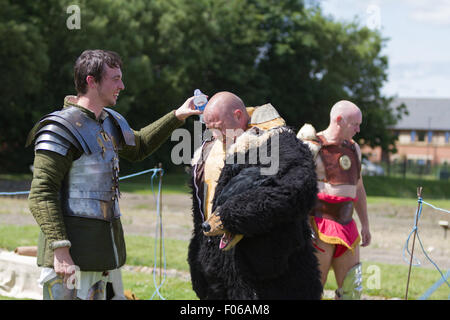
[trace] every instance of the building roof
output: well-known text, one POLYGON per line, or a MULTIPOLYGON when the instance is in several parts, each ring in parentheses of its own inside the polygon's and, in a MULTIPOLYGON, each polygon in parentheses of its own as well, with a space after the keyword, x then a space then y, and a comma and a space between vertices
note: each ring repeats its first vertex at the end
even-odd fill
POLYGON ((409 114, 403 116, 393 128, 407 130, 441 130, 450 131, 450 98, 397 98, 392 101, 391 106, 394 108, 398 106, 403 102, 406 106, 409 114))

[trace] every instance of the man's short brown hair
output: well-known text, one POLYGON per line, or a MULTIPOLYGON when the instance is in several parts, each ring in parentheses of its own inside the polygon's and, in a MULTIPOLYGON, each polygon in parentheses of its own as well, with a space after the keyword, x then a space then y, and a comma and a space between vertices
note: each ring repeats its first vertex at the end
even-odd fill
POLYGON ((74 68, 74 77, 75 87, 78 94, 85 94, 87 91, 87 86, 86 77, 90 75, 94 77, 97 82, 101 83, 102 79, 105 62, 110 68, 121 68, 122 64, 121 58, 116 52, 104 50, 86 50, 77 58, 74 68))

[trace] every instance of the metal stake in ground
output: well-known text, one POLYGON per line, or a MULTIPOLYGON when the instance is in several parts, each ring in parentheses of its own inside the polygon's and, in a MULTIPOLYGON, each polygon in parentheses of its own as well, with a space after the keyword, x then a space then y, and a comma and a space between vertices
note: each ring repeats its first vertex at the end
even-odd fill
POLYGON ((418 206, 415 218, 415 226, 413 240, 410 258, 409 268, 407 281, 405 297, 406 301, 408 297, 408 292, 409 286, 412 263, 414 253, 415 241, 417 232, 418 224, 419 212, 421 205, 423 188, 418 186, 417 190, 418 202, 418 206))
MULTIPOLYGON (((159 267, 159 271, 160 285, 162 282, 162 237, 163 233, 162 226, 162 193, 161 191, 159 195, 160 213, 160 220, 161 218, 160 225, 160 239, 159 243, 160 247, 160 254, 159 267)), ((159 173, 160 177, 159 183, 161 187, 162 184, 162 175, 163 177, 162 168, 162 163, 159 163, 158 166, 161 170, 159 173)))
POLYGON ((154 169, 154 174, 152 177, 152 192, 153 190, 153 179, 159 172, 159 179, 158 196, 153 192, 157 210, 157 216, 155 226, 155 236, 154 257, 153 278, 153 282, 155 286, 155 290, 153 294, 150 299, 152 300, 156 293, 161 299, 166 300, 161 294, 159 290, 162 286, 165 280, 166 274, 165 250, 164 245, 164 239, 162 223, 162 181, 163 171, 161 163, 156 167, 154 169), (156 279, 158 268, 158 239, 159 241, 159 286, 156 279), (159 239, 157 238, 159 233, 159 239))

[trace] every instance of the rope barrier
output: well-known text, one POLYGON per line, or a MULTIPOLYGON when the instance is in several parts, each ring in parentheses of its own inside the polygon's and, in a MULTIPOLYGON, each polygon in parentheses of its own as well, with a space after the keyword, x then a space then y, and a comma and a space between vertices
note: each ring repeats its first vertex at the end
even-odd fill
MULTIPOLYGON (((436 210, 441 211, 446 213, 450 213, 450 211, 437 207, 431 204, 424 201, 420 195, 418 197, 418 207, 415 216, 415 222, 413 227, 407 238, 403 251, 403 258, 405 262, 409 263, 410 267, 413 266, 420 266, 421 264, 420 260, 413 257, 413 254, 415 238, 417 237, 422 251, 426 258, 428 259, 441 275, 441 279, 438 281, 439 285, 435 288, 434 288, 436 284, 425 293, 420 299, 426 299, 441 285, 445 282, 450 289, 450 283, 446 280, 449 276, 450 272, 448 272, 445 276, 437 265, 429 256, 424 248, 419 234, 418 223, 422 213, 423 204, 425 204, 436 210), (412 252, 409 251, 409 244, 410 238, 414 233, 414 239, 412 248, 412 252), (408 253, 410 257, 410 261, 409 262, 406 260, 405 253, 408 253), (416 262, 412 263, 414 259, 416 262)), ((408 287, 409 281, 410 269, 408 277, 407 289, 405 299, 407 299, 408 287)))
MULTIPOLYGON (((158 168, 152 168, 154 169, 150 169, 142 171, 119 178, 119 180, 122 180, 130 178, 144 174, 151 172, 155 172, 153 173, 152 180, 155 174, 156 175, 162 169, 158 168)), ((23 195, 25 195, 30 193, 30 191, 16 191, 14 192, 0 192, 0 196, 23 195)))
MULTIPOLYGON (((441 278, 436 282, 420 297, 419 296, 419 300, 424 300, 428 299, 430 295, 436 291, 450 276, 450 269, 449 269, 446 274, 443 278, 441 278)), ((450 295, 449 293, 448 299, 450 299, 450 295)))
POLYGON ((437 207, 433 205, 422 200, 422 204, 423 203, 433 208, 433 209, 447 213, 449 213, 450 215, 450 211, 440 208, 437 207))
POLYGON ((153 181, 153 178, 158 172, 163 171, 162 169, 158 168, 152 168, 154 169, 149 169, 132 174, 122 177, 119 178, 119 180, 122 180, 130 178, 144 174, 151 172, 153 172, 152 178, 151 178, 153 181))
POLYGON ((0 192, 0 196, 4 196, 17 195, 23 195, 28 194, 31 192, 29 191, 18 191, 16 192, 0 192))

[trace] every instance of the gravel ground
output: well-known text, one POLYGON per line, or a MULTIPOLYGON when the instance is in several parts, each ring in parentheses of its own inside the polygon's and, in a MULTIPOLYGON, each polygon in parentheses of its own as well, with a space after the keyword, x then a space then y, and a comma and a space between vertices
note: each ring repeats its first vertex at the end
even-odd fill
MULTIPOLYGON (((368 209, 372 239, 371 246, 361 248, 361 261, 408 265, 409 258, 403 259, 403 249, 408 235, 412 230, 417 203, 413 199, 409 205, 390 205, 385 203, 369 204, 368 209)), ((125 233, 139 235, 154 236, 157 218, 155 198, 151 195, 143 195, 123 193, 120 200, 123 224, 125 233)), ((441 220, 448 220, 448 215, 433 210, 425 207, 419 222, 419 234, 427 254, 431 257, 444 272, 450 268, 450 237, 444 238, 444 230, 437 224, 441 220)), ((162 213, 165 237, 183 240, 190 240, 192 228, 191 208, 192 202, 190 196, 185 194, 163 194, 162 201, 162 213)), ((36 223, 29 211, 26 196, 0 197, 0 224, 28 225, 36 223)), ((415 255, 425 268, 434 268, 421 251, 419 244, 416 240, 415 255)), ((189 280, 190 276, 188 272, 177 270, 167 270, 167 276, 189 280)), ((138 272, 153 273, 153 268, 145 266, 133 266, 125 265, 124 270, 138 272)), ((385 300, 385 297, 363 295, 362 300, 385 300)), ((324 299, 333 299, 335 293, 330 290, 325 290, 324 299)), ((358 226, 360 225, 356 216, 358 226)))
MULTIPOLYGON (((417 204, 412 200, 410 205, 391 205, 383 203, 368 205, 369 218, 372 237, 371 246, 361 248, 361 260, 386 263, 407 265, 403 257, 403 249, 407 238, 414 224, 414 217, 417 204)), ((123 193, 120 201, 122 216, 122 222, 126 233, 131 234, 153 236, 155 232, 156 214, 156 203, 153 195, 143 195, 123 193)), ((448 220, 448 215, 433 210, 425 206, 419 224, 419 234, 426 252, 439 266, 443 270, 450 269, 450 236, 444 237, 444 230, 437 224, 441 220, 448 220)), ((183 240, 190 240, 192 228, 191 207, 192 203, 189 195, 183 194, 163 194, 162 203, 162 213, 165 237, 183 240)), ((25 195, 12 198, 1 198, 0 215, 0 224, 26 225, 36 223, 29 211, 25 195)), ((433 267, 422 253, 418 242, 416 240, 415 255, 421 262, 423 267, 433 267)), ((357 223, 359 227, 359 222, 356 216, 357 223)))

